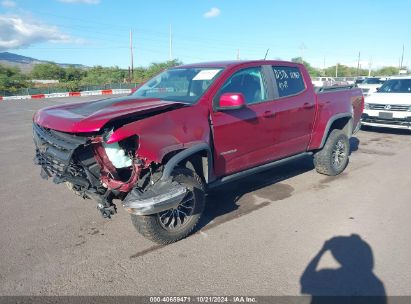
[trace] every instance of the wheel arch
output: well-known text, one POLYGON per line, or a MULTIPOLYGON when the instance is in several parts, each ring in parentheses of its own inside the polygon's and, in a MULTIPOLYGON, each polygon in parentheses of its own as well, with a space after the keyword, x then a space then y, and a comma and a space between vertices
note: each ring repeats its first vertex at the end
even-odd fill
POLYGON ((353 121, 352 114, 350 113, 340 113, 331 117, 326 126, 324 132, 319 149, 323 148, 324 145, 328 137, 332 130, 337 129, 342 130, 347 136, 349 138, 352 136, 353 132, 353 121))
POLYGON ((183 166, 195 171, 203 180, 206 184, 213 180, 213 166, 212 153, 210 148, 207 143, 200 143, 192 146, 186 149, 175 151, 169 152, 163 159, 164 167, 162 175, 161 180, 167 180, 171 175, 174 169, 178 166, 183 166))

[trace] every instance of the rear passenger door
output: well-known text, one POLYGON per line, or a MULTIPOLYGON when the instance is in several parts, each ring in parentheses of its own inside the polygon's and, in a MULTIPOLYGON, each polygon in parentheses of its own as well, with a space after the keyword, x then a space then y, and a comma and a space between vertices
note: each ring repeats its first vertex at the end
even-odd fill
POLYGON ((306 150, 309 143, 313 126, 316 111, 315 107, 316 103, 316 96, 312 89, 308 89, 310 80, 309 75, 296 64, 295 66, 273 65, 272 68, 271 80, 274 86, 275 101, 273 103, 273 108, 275 113, 275 117, 272 121, 271 130, 271 136, 274 144, 272 154, 277 159, 297 154, 306 150))

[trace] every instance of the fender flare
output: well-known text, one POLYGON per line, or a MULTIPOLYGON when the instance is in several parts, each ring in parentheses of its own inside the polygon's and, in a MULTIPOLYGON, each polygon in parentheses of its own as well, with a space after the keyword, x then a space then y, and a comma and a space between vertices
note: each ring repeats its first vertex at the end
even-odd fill
POLYGON ((197 153, 202 151, 206 151, 207 153, 208 168, 208 172, 203 172, 208 175, 205 177, 207 183, 213 175, 212 168, 213 168, 212 163, 212 153, 209 145, 205 143, 199 143, 176 154, 165 164, 161 179, 160 180, 164 181, 170 178, 172 172, 177 165, 182 161, 197 153))
MULTIPOLYGON (((325 128, 321 143, 319 148, 322 149, 325 144, 326 139, 327 141, 328 134, 332 124, 337 120, 343 118, 350 118, 351 121, 353 116, 352 113, 345 112, 347 113, 340 113, 333 116, 329 119, 325 128)), ((351 127, 351 133, 352 131, 352 125, 351 127)))

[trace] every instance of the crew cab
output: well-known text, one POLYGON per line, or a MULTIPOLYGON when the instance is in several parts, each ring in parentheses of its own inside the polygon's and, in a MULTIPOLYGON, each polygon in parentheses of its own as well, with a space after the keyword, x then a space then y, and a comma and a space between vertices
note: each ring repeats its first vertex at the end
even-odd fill
POLYGON ((309 74, 303 65, 290 62, 261 60, 218 62, 184 65, 164 71, 139 87, 130 96, 49 107, 38 111, 33 118, 33 132, 36 151, 35 162, 41 166, 41 177, 52 178, 55 183, 66 183, 70 189, 82 197, 95 199, 102 215, 110 219, 116 212, 115 200, 119 200, 131 216, 133 224, 142 235, 158 243, 167 244, 184 238, 194 230, 204 209, 206 191, 251 174, 312 154, 317 172, 328 175, 337 175, 345 169, 350 151, 349 139, 359 126, 364 100, 360 89, 351 87, 336 87, 314 90, 309 74))
POLYGON ((397 76, 388 80, 373 94, 366 99, 365 108, 362 117, 362 124, 366 126, 395 128, 400 129, 411 129, 411 76, 397 76))

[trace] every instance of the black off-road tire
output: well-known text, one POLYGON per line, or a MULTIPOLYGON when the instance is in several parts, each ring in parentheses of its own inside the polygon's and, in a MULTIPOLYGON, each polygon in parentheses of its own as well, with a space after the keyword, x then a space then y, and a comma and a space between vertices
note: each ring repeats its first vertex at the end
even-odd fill
POLYGON ((186 187, 190 191, 186 194, 191 196, 193 199, 192 214, 187 217, 187 221, 185 225, 172 229, 167 229, 159 218, 162 213, 144 216, 140 215, 131 215, 131 219, 134 226, 139 233, 145 237, 159 244, 169 244, 185 238, 191 233, 192 233, 199 221, 205 206, 205 187, 201 178, 193 171, 186 168, 178 168, 173 173, 173 179, 186 187))
POLYGON ((335 176, 343 172, 347 165, 349 160, 350 145, 348 137, 340 130, 334 128, 329 135, 323 148, 314 154, 314 164, 317 172, 323 174, 331 176, 335 176))

